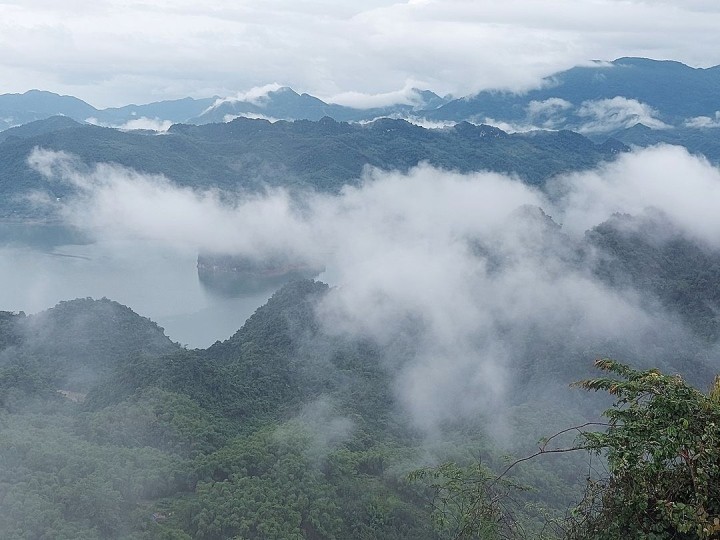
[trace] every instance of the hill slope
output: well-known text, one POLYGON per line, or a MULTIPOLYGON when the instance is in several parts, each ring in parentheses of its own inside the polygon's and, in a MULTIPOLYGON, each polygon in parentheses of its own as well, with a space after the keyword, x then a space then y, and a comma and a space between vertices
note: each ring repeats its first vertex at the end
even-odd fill
POLYGON ((59 182, 48 183, 25 161, 35 147, 77 155, 84 163, 112 162, 146 173, 163 174, 179 185, 203 189, 215 187, 232 191, 258 189, 268 185, 336 192, 344 185, 358 183, 366 166, 405 171, 423 161, 438 167, 467 172, 485 170, 514 174, 531 184, 541 184, 550 177, 559 173, 593 167, 602 161, 611 159, 628 148, 617 142, 597 145, 580 135, 566 131, 510 135, 496 128, 462 123, 444 130, 428 130, 401 120, 382 119, 366 125, 340 123, 328 118, 319 121, 275 122, 240 118, 226 124, 210 124, 202 126, 175 125, 163 136, 139 132, 128 132, 88 125, 52 131, 35 125, 36 135, 23 138, 9 138, 0 144, 0 194, 0 217, 38 216, 38 209, 21 197, 32 191, 49 191, 52 198, 68 196, 70 187, 59 182))

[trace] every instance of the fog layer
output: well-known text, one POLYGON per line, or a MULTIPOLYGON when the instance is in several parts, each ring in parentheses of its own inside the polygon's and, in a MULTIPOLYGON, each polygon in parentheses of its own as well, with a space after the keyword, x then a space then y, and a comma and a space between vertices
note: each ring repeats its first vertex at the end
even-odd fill
POLYGON ((252 196, 177 188, 170 180, 106 164, 88 166, 65 154, 36 148, 28 162, 51 181, 71 182, 78 194, 62 202, 61 214, 69 224, 86 229, 100 241, 119 238, 160 244, 184 251, 218 251, 260 258, 282 254, 298 261, 327 265, 333 288, 318 308, 319 318, 329 332, 372 339, 385 347, 387 364, 394 374, 398 398, 412 413, 416 424, 428 430, 449 420, 498 411, 513 389, 515 375, 549 344, 557 343, 572 351, 608 343, 621 344, 613 350, 650 351, 687 335, 675 318, 633 291, 611 289, 596 278, 590 268, 591 255, 578 256, 584 231, 608 219, 614 212, 641 213, 647 206, 661 210, 680 231, 716 249, 720 231, 720 170, 676 147, 662 147, 633 152, 597 169, 554 179, 543 192, 513 178, 486 172, 465 175, 421 165, 406 174, 368 170, 360 186, 346 188, 337 196, 309 193, 297 198, 280 189, 252 196))

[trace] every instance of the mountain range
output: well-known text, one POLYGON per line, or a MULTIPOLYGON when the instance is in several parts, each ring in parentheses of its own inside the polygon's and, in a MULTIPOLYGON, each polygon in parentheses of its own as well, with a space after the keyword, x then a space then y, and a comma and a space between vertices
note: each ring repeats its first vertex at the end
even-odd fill
POLYGON ((56 115, 63 115, 78 121, 128 129, 184 123, 200 124, 229 121, 239 116, 287 120, 318 120, 327 116, 339 121, 361 122, 383 117, 418 119, 431 122, 450 123, 465 121, 490 124, 516 131, 539 129, 568 129, 601 138, 641 123, 657 131, 679 127, 701 130, 720 126, 720 66, 708 68, 693 68, 678 62, 653 60, 644 58, 621 58, 611 62, 595 62, 558 73, 544 79, 539 88, 523 93, 504 91, 486 91, 456 99, 441 97, 430 91, 413 89, 406 103, 366 109, 354 108, 326 102, 305 92, 301 94, 288 87, 269 86, 265 91, 223 98, 216 96, 200 99, 187 98, 114 108, 98 109, 77 98, 35 90, 20 94, 0 94, 0 130, 56 115))
POLYGON ((598 145, 583 136, 569 131, 544 131, 510 134, 494 127, 463 122, 442 130, 426 129, 403 120, 381 119, 364 125, 339 122, 327 117, 319 121, 272 122, 256 119, 238 118, 228 123, 199 125, 176 124, 163 134, 149 131, 125 131, 78 123, 66 117, 53 117, 8 130, 0 134, 0 192, 4 195, 0 204, 0 215, 4 218, 48 218, 53 209, 36 207, 25 195, 37 191, 51 194, 50 200, 64 197, 72 191, 70 184, 48 181, 27 162, 35 147, 75 155, 86 164, 112 162, 144 173, 163 174, 178 185, 202 189, 217 188, 231 192, 260 190, 269 185, 291 189, 309 189, 334 193, 346 185, 359 183, 366 166, 405 171, 421 163, 466 172, 489 170, 515 175, 531 184, 540 184, 558 173, 591 168, 629 149, 614 139, 598 145))

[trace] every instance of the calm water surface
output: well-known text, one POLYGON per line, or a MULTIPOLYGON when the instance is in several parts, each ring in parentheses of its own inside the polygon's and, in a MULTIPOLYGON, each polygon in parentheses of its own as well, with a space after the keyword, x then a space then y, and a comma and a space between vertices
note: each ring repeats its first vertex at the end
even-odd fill
POLYGON ((157 322, 171 339, 190 347, 206 347, 216 341, 229 338, 258 307, 265 303, 274 291, 265 290, 238 297, 222 296, 205 288, 198 279, 195 253, 184 254, 151 246, 128 242, 75 244, 62 245, 62 241, 78 241, 49 228, 45 234, 34 231, 21 233, 0 227, 0 310, 33 313, 49 308, 63 300, 88 297, 98 298, 107 297, 130 307, 136 312, 157 322))

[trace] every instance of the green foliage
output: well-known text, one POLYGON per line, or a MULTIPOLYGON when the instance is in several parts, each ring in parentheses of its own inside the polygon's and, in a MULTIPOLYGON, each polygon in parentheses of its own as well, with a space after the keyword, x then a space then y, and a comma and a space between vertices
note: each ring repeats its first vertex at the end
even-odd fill
POLYGON ((604 281, 615 287, 629 285, 659 300, 669 310, 679 314, 696 333, 709 341, 716 341, 720 335, 720 289, 716 286, 720 279, 720 256, 718 252, 696 243, 680 232, 667 216, 655 210, 646 210, 643 215, 637 216, 615 214, 606 222, 595 227, 585 234, 589 244, 602 250, 602 255, 596 267, 596 274, 604 281))
POLYGON ((343 186, 358 183, 366 166, 405 171, 423 162, 442 168, 467 172, 485 170, 515 174, 533 184, 541 184, 555 174, 592 167, 616 154, 578 134, 549 132, 543 136, 506 133, 496 128, 465 123, 446 130, 428 130, 401 120, 382 119, 366 126, 341 123, 328 119, 321 121, 271 122, 239 118, 233 122, 200 126, 174 125, 164 137, 138 132, 126 132, 94 126, 81 126, 0 142, 0 194, 0 217, 17 219, 47 217, 47 213, 38 216, 39 208, 18 196, 31 191, 50 191, 53 197, 65 198, 73 193, 73 188, 64 182, 48 183, 26 163, 28 155, 37 147, 74 154, 86 163, 114 163, 150 174, 163 174, 179 185, 200 189, 217 188, 233 192, 239 189, 261 190, 268 184, 292 189, 300 188, 337 193, 343 186))
POLYGON ((460 539, 471 539, 476 538, 485 539, 510 538, 514 537, 515 523, 510 519, 507 511, 502 505, 507 502, 507 487, 515 487, 509 482, 498 478, 485 466, 478 464, 467 467, 461 467, 454 463, 447 463, 438 467, 421 469, 410 474, 409 479, 413 481, 425 481, 434 492, 433 508, 433 521, 438 529, 453 538, 460 539))
MULTIPOLYGON (((122 538, 126 540, 208 538, 358 538, 363 539, 546 538, 541 522, 558 518, 557 509, 567 505, 582 476, 567 459, 560 465, 528 462, 497 477, 507 466, 498 449, 483 438, 483 419, 443 431, 442 443, 419 437, 396 410, 386 364, 375 345, 324 333, 313 317, 314 305, 328 290, 326 285, 306 280, 281 289, 231 338, 204 351, 164 350, 167 342, 157 327, 109 302, 77 301, 36 320, 57 343, 44 338, 29 344, 28 323, 19 315, 0 316, 0 334, 6 344, 0 355, 0 435, 0 538, 122 538), (59 388, 53 369, 67 364, 76 350, 75 366, 98 366, 105 370, 100 380, 87 379, 88 397, 59 388), (418 466, 450 458, 454 464, 407 474, 418 466), (487 456, 482 465, 470 465, 479 450, 487 456), (83 346, 98 356, 81 355, 83 346), (80 328, 73 346, 73 328, 80 328)), ((711 538, 718 511, 718 413, 720 384, 709 397, 658 371, 638 371, 607 361, 599 366, 620 377, 586 381, 585 388, 610 391, 619 401, 608 413, 611 428, 605 433, 585 433, 581 446, 602 454, 607 450, 611 476, 606 482, 595 481, 575 515, 569 538, 711 538)), ((503 412, 514 436, 530 437, 530 424, 547 423, 546 411, 519 405, 503 412)), ((393 348, 402 366, 403 347, 393 348)), ((563 425, 569 417, 557 417, 552 421, 563 425)))
POLYGON ((678 376, 663 375, 657 370, 637 371, 611 360, 605 359, 597 362, 597 367, 616 376, 583 381, 579 386, 588 390, 604 390, 616 397, 615 406, 604 413, 610 422, 607 431, 582 434, 583 443, 591 452, 606 453, 610 477, 599 483, 591 483, 586 498, 578 508, 570 538, 605 540, 628 538, 653 540, 674 539, 720 539, 720 402, 717 398, 717 383, 712 393, 707 395, 689 386, 678 376))
POLYGON ((142 529, 150 513, 147 501, 172 494, 186 486, 187 468, 179 458, 149 447, 131 448, 93 443, 76 433, 73 416, 65 410, 52 413, 16 413, 0 418, 0 457, 0 500, 2 504, 0 515, 0 537, 10 539, 45 538, 61 539, 94 538, 126 538, 130 531, 142 529))

